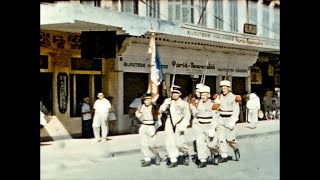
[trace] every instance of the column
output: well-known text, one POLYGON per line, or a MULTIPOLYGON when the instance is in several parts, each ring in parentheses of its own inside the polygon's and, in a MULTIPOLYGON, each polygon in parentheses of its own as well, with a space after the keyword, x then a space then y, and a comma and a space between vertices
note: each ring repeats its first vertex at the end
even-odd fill
POLYGON ((273 2, 272 1, 269 5, 269 26, 270 32, 269 37, 273 39, 274 37, 275 39, 275 35, 273 27, 274 19, 274 9, 275 3, 273 2))
POLYGON ((263 25, 262 27, 263 23, 263 0, 259 0, 257 3, 257 35, 261 37, 262 35, 263 29, 263 25))
POLYGON ((214 26, 214 13, 213 4, 214 4, 212 0, 209 0, 207 4, 206 10, 207 14, 207 28, 212 28, 213 30, 214 26))
POLYGON ((160 8, 159 6, 160 12, 160 19, 167 20, 168 20, 168 1, 166 0, 159 0, 159 4, 160 8))
MULTIPOLYGON (((144 17, 146 17, 146 12, 147 8, 146 10, 147 6, 145 3, 144 3, 140 1, 138 1, 138 15, 144 17)), ((146 0, 143 1, 147 3, 146 0)))
POLYGON ((238 27, 239 33, 243 33, 244 25, 244 24, 248 22, 247 19, 248 14, 247 13, 247 2, 243 0, 242 1, 238 1, 238 27))

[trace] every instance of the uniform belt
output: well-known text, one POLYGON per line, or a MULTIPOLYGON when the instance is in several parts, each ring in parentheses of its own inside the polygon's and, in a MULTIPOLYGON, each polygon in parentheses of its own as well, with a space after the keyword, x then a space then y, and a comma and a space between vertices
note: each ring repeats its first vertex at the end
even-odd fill
POLYGON ((233 115, 231 114, 220 114, 220 117, 231 117, 233 115))
POLYGON ((154 120, 143 120, 142 124, 143 123, 145 125, 155 125, 155 124, 154 120), (152 121, 154 123, 148 124, 143 122, 151 122, 152 121))
POLYGON ((208 122, 203 122, 199 121, 200 124, 210 124, 211 122, 212 121, 208 122))
POLYGON ((212 119, 212 117, 199 117, 198 115, 198 119, 212 119))
POLYGON ((149 124, 142 123, 145 125, 151 126, 155 125, 155 123, 149 124))
POLYGON ((219 111, 226 112, 233 112, 233 110, 223 110, 219 109, 219 111))

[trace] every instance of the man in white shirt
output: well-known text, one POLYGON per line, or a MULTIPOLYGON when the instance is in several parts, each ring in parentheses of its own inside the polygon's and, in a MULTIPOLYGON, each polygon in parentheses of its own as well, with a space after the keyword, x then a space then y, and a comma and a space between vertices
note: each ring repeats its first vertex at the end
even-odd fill
POLYGON ((99 92, 97 96, 99 98, 95 101, 94 105, 93 110, 94 108, 94 116, 92 125, 94 133, 95 140, 98 142, 105 142, 107 141, 108 129, 108 123, 107 118, 108 120, 108 114, 111 107, 111 103, 105 97, 104 99, 104 94, 101 92, 99 92), (101 127, 101 132, 102 138, 100 135, 100 129, 101 127))

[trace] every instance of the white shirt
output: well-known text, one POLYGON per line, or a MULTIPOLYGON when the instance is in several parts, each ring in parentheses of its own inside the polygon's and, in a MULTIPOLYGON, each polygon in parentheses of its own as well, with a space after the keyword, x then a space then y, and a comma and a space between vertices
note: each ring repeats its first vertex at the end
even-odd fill
POLYGON ((110 108, 111 108, 111 103, 105 98, 101 99, 97 99, 94 104, 95 113, 108 113, 110 108))
POLYGON ((47 123, 46 118, 45 120, 45 115, 40 109, 40 125, 41 125, 45 126, 47 123))
MULTIPOLYGON (((84 102, 81 108, 81 112, 83 113, 84 112, 91 112, 91 110, 90 105, 89 105, 85 103, 84 102)), ((90 113, 84 113, 86 114, 82 114, 83 121, 84 120, 88 120, 92 119, 92 114, 90 113)))

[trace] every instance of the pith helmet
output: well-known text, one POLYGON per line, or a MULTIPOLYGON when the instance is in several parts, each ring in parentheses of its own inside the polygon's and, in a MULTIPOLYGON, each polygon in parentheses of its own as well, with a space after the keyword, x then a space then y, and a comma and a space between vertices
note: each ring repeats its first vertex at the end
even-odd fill
POLYGON ((210 93, 210 87, 205 85, 203 85, 199 90, 200 93, 210 93))
POLYGON ((223 80, 221 81, 220 82, 220 87, 225 86, 231 87, 231 82, 227 80, 223 80))

